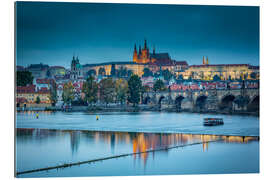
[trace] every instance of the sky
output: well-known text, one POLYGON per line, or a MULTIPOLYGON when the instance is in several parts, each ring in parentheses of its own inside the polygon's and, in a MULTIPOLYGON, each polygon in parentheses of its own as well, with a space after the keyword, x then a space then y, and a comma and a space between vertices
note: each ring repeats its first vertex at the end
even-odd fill
POLYGON ((78 56, 81 64, 99 63, 117 61, 132 61, 134 44, 143 46, 144 39, 146 39, 151 52, 154 46, 157 53, 161 53, 168 52, 172 59, 179 61, 185 60, 189 65, 202 64, 202 56, 208 56, 209 64, 246 64, 259 65, 259 7, 251 6, 228 6, 172 5, 127 4, 81 3, 38 2, 18 2, 15 4, 16 10, 16 59, 17 65, 27 66, 31 64, 43 63, 52 66, 58 65, 70 68, 71 61, 73 55, 78 56))

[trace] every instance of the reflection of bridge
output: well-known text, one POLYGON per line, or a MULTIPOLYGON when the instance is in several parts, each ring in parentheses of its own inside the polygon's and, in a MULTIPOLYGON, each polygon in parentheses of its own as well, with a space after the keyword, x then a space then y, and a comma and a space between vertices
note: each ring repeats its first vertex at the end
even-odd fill
POLYGON ((206 90, 186 91, 156 92, 158 93, 153 92, 149 92, 144 94, 143 99, 143 104, 146 104, 155 106, 159 106, 159 108, 168 108, 173 107, 179 110, 183 109, 192 110, 219 110, 217 109, 224 110, 238 110, 259 111, 259 89, 232 89, 230 90, 206 90))

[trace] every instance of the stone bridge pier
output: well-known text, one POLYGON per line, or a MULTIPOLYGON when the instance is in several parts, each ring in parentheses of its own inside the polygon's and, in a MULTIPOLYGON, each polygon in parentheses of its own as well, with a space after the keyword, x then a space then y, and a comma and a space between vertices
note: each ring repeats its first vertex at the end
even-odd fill
POLYGON ((143 95, 142 103, 150 105, 155 106, 161 110, 168 108, 172 109, 175 111, 180 111, 184 110, 193 111, 219 111, 217 110, 226 111, 249 111, 254 112, 259 111, 259 89, 237 89, 235 90, 204 90, 190 91, 154 92, 148 92, 143 95))

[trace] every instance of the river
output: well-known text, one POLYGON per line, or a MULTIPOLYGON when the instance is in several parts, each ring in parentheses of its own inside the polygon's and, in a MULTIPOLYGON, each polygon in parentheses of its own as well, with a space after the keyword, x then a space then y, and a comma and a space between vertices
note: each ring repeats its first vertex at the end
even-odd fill
POLYGON ((161 151, 154 151, 150 153, 135 154, 124 157, 110 159, 93 163, 88 163, 70 167, 45 171, 40 171, 18 175, 18 177, 53 177, 86 176, 137 175, 201 174, 232 173, 259 173, 259 118, 254 116, 224 115, 195 114, 191 113, 162 113, 152 112, 130 113, 102 113, 94 114, 83 112, 51 112, 49 111, 39 112, 39 119, 36 118, 36 112, 27 111, 29 112, 17 112, 16 117, 16 171, 19 172, 58 165, 107 157, 129 153, 134 153, 162 149, 161 151), (220 117, 224 119, 224 126, 206 127, 201 124, 204 117, 220 117), (166 149, 180 145, 180 148, 166 149), (96 115, 100 117, 96 121, 96 115))

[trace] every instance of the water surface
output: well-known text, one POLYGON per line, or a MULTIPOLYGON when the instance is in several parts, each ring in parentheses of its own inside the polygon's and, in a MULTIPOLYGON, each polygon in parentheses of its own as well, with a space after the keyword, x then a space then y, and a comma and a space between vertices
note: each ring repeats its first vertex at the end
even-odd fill
POLYGON ((105 131, 139 132, 166 133, 179 133, 202 134, 228 135, 251 136, 259 136, 259 118, 254 116, 224 115, 212 115, 208 114, 186 113, 146 112, 136 113, 127 113, 123 112, 117 113, 104 113, 92 114, 84 112, 39 112, 39 119, 36 119, 35 112, 27 111, 29 112, 17 112, 16 128, 40 128, 47 129, 82 130, 105 131), (224 122, 224 126, 207 127, 202 125, 203 119, 207 117, 214 117, 223 118, 224 122), (99 121, 96 120, 96 115, 99 115, 99 121))
POLYGON ((16 150, 16 170, 20 172, 22 171, 53 166, 66 163, 88 160, 127 153, 138 152, 143 152, 150 149, 158 149, 166 147, 173 147, 179 145, 188 145, 183 148, 172 149, 140 154, 88 164, 55 170, 45 171, 19 175, 18 177, 47 177, 80 176, 143 175, 175 174, 230 173, 254 173, 259 172, 259 143, 257 137, 226 136, 206 135, 179 134, 175 133, 138 133, 116 132, 101 132, 70 130, 25 129, 17 129, 16 150), (201 144, 190 146, 189 145, 198 142, 205 142, 201 144))

